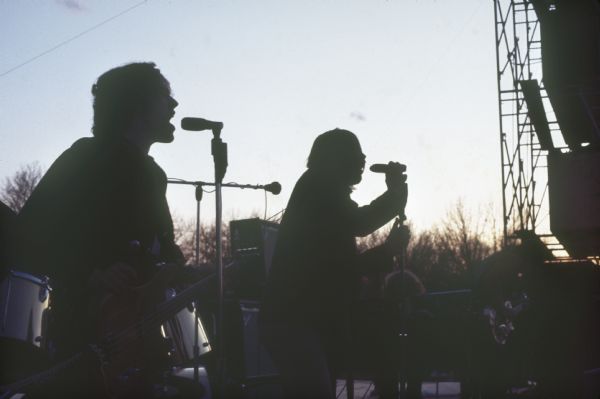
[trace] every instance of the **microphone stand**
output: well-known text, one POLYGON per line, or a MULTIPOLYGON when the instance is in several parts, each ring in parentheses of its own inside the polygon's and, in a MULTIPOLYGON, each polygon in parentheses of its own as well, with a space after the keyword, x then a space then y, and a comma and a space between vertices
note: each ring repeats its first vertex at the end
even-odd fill
MULTIPOLYGON (((403 244, 400 254, 395 257, 396 269, 400 271, 400 292, 401 296, 400 301, 399 330, 400 337, 399 358, 399 364, 401 380, 400 383, 400 398, 404 398, 406 396, 407 390, 406 360, 404 355, 408 337, 406 330, 406 315, 407 309, 405 287, 405 276, 406 254, 406 248, 403 244)), ((397 217, 395 222, 399 228, 403 225, 406 217, 403 213, 397 217)))
MULTIPOLYGON (((217 291, 217 305, 215 333, 216 367, 216 390, 219 397, 224 391, 224 355, 223 351, 224 347, 223 318, 224 301, 223 278, 222 239, 222 195, 221 188, 228 164, 227 153, 227 143, 223 142, 220 137, 222 125, 213 129, 213 138, 211 141, 211 153, 214 163, 214 169, 215 183, 191 182, 169 179, 167 183, 180 184, 190 184, 196 186, 197 213, 196 224, 197 233, 196 236, 196 261, 199 262, 199 242, 200 228, 199 224, 200 206, 200 201, 202 197, 202 185, 215 185, 216 215, 216 269, 217 291)), ((194 377, 197 382, 198 379, 198 359, 199 349, 197 343, 197 333, 194 348, 194 377)), ((197 320, 195 320, 196 327, 195 330, 197 331, 197 320)))
MULTIPOLYGON (((249 184, 227 183, 221 183, 221 187, 228 187, 244 189, 263 189, 271 192, 276 195, 280 192, 279 191, 275 191, 269 186, 278 182, 274 182, 267 185, 253 185, 249 184)), ((177 179, 168 179, 168 184, 177 184, 199 186, 216 186, 216 184, 212 182, 196 181, 188 181, 177 179)))
POLYGON ((195 187, 196 209, 196 223, 195 246, 195 262, 197 266, 199 266, 200 244, 200 236, 201 232, 200 223, 200 203, 202 199, 203 195, 202 184, 196 184, 195 187))
MULTIPOLYGON (((197 204, 196 207, 195 252, 195 259, 196 265, 199 265, 200 235, 201 231, 200 226, 200 203, 203 197, 203 193, 202 186, 216 186, 217 183, 200 181, 189 181, 178 179, 168 179, 167 183, 172 184, 191 185, 196 187, 195 196, 197 204)), ((278 182, 273 182, 273 183, 265 185, 237 184, 239 183, 221 183, 221 187, 228 187, 244 189, 262 189, 270 192, 276 195, 280 192, 281 188, 278 182), (276 189, 273 185, 277 185, 276 189)))
MULTIPOLYGON (((216 273, 217 279, 217 309, 215 335, 216 367, 217 378, 215 387, 217 392, 223 393, 225 372, 223 347, 223 315, 224 303, 222 249, 222 204, 221 187, 231 187, 243 189, 263 189, 277 195, 281 189, 280 183, 275 182, 265 185, 256 185, 232 183, 221 183, 227 167, 227 144, 222 142, 217 136, 212 142, 212 151, 215 164, 215 182, 189 181, 178 179, 168 179, 167 183, 174 184, 191 185, 196 187, 197 214, 196 223, 196 262, 199 262, 200 211, 200 202, 202 198, 202 186, 214 186, 216 195, 216 243, 217 269, 216 273)), ((195 326, 194 363, 194 379, 198 381, 199 350, 197 333, 198 327, 197 322, 195 326)), ((197 307, 195 307, 197 319, 197 307)))
POLYGON ((217 383, 216 385, 218 397, 222 397, 225 392, 225 368, 223 318, 224 303, 222 245, 222 182, 228 165, 227 154, 227 144, 222 141, 220 137, 221 129, 213 129, 213 138, 211 141, 211 153, 213 157, 215 177, 216 222, 216 259, 217 281, 217 304, 216 327, 216 363, 217 383))
MULTIPOLYGON (((194 364, 194 381, 199 384, 199 359, 200 353, 198 336, 199 332, 198 322, 199 322, 198 308, 197 303, 193 303, 194 315, 194 344, 193 348, 194 364)), ((195 195, 197 208, 196 211, 196 226, 195 249, 195 253, 196 265, 199 266, 200 244, 200 204, 203 194, 202 185, 197 185, 195 188, 195 195)))
MULTIPOLYGON (((197 266, 199 265, 200 245, 200 205, 203 195, 202 185, 205 183, 201 182, 191 182, 174 179, 167 179, 168 183, 176 184, 195 185, 196 213, 196 223, 195 246, 195 262, 197 266)), ((200 362, 199 358, 200 354, 199 341, 198 337, 199 333, 199 329, 198 322, 200 318, 198 314, 198 307, 195 300, 193 304, 194 322, 194 336, 193 355, 194 359, 193 363, 194 367, 193 378, 196 383, 200 383, 199 378, 199 366, 200 362)))

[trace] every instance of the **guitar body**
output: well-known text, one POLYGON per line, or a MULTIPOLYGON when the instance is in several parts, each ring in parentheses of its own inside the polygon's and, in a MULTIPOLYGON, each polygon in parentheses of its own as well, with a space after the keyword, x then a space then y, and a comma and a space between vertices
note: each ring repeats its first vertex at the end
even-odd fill
POLYGON ((101 342, 103 361, 101 369, 102 379, 107 392, 110 397, 128 397, 147 396, 151 387, 150 381, 155 374, 165 370, 168 365, 168 357, 169 347, 168 343, 161 334, 159 321, 152 323, 152 314, 156 304, 160 302, 161 297, 150 283, 134 289, 131 295, 109 295, 102 300, 99 306, 96 342, 101 342))

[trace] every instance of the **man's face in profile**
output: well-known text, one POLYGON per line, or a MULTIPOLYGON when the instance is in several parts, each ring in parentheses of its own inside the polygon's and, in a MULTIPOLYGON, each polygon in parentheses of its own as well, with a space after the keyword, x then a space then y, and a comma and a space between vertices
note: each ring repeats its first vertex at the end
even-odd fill
POLYGON ((360 145, 357 140, 356 142, 348 143, 343 149, 341 161, 342 171, 349 185, 354 185, 360 183, 362 179, 362 175, 364 170, 366 157, 363 153, 360 145))
POLYGON ((166 143, 171 143, 174 139, 174 135, 175 127, 170 121, 175 114, 175 108, 178 103, 169 95, 167 96, 162 96, 152 101, 149 107, 148 121, 149 123, 148 130, 155 142, 166 143))
POLYGON ((175 109, 179 103, 170 95, 170 90, 166 89, 165 91, 158 94, 150 100, 144 110, 144 114, 143 118, 146 125, 145 130, 152 142, 169 143, 174 140, 174 136, 175 126, 170 122, 175 114, 175 109))

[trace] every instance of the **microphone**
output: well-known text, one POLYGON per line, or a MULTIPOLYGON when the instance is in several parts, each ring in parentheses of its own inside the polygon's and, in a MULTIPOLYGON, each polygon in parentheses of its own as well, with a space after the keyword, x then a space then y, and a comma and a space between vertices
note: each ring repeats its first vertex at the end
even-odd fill
POLYGON ((192 131, 200 131, 209 130, 216 131, 220 132, 223 128, 223 123, 221 122, 207 120, 202 118, 190 117, 186 117, 181 120, 181 128, 185 130, 192 131))
POLYGON ((275 195, 278 195, 281 191, 281 184, 278 182, 273 182, 271 183, 263 186, 263 188, 264 190, 270 192, 275 195))
MULTIPOLYGON (((390 170, 390 166, 387 164, 372 164, 369 168, 371 172, 378 173, 386 173, 390 170)), ((403 172, 407 170, 405 165, 401 165, 403 172)))
MULTIPOLYGON (((394 167, 387 164, 372 164, 369 169, 373 172, 378 173, 386 173, 388 172, 394 167)), ((404 211, 404 209, 403 209, 399 211, 397 222, 401 224, 406 218, 404 211)), ((407 171, 406 170, 406 165, 402 164, 400 164, 400 166, 403 172, 407 171)))

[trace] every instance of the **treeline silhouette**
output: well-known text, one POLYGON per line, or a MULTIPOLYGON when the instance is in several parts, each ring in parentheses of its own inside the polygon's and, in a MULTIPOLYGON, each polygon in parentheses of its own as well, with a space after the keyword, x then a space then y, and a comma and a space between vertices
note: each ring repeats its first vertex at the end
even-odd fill
MULTIPOLYGON (((460 199, 449 209, 445 218, 429 229, 418 231, 411 226, 411 235, 406 255, 407 267, 419 277, 429 291, 435 291, 471 288, 479 262, 501 249, 501 237, 494 223, 491 208, 483 212, 470 213, 460 199)), ((174 217, 176 241, 180 246, 188 264, 195 263, 196 220, 174 217)), ((211 263, 215 262, 216 246, 216 229, 214 224, 201 224, 200 241, 200 256, 199 263, 211 263)), ((357 241, 359 250, 363 251, 378 245, 385 241, 391 226, 381 229, 372 234, 357 241)), ((225 222, 222 227, 223 236, 222 240, 223 252, 226 262, 231 260, 229 224, 225 222)))

